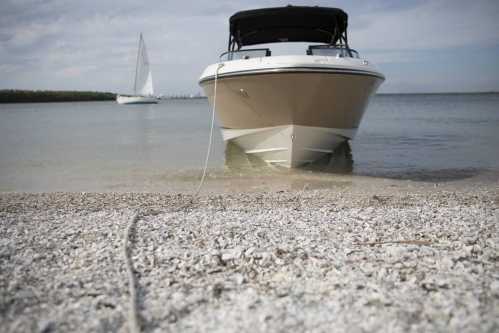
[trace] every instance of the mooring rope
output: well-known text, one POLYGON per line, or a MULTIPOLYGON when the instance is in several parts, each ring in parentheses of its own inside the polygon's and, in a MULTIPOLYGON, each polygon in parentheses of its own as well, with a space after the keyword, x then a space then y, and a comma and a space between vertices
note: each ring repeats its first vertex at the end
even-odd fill
MULTIPOLYGON (((141 331, 137 306, 137 298, 136 281, 133 269, 133 265, 131 255, 131 250, 129 246, 131 233, 136 223, 139 219, 139 213, 135 212, 128 225, 125 232, 123 246, 123 255, 125 260, 128 279, 129 293, 129 306, 127 319, 130 333, 140 333, 141 331)), ((214 93, 211 120, 209 139, 203 171, 200 181, 195 193, 195 197, 198 195, 204 183, 205 178, 212 147, 215 118, 216 102, 217 90, 218 72, 224 65, 223 63, 219 63, 215 72, 214 85, 214 93)))
POLYGON ((204 183, 207 169, 210 155, 211 155, 213 136, 214 129, 215 117, 217 90, 218 72, 224 65, 223 63, 219 63, 215 72, 214 83, 214 91, 213 102, 211 122, 210 130, 209 139, 204 166, 202 176, 200 180, 199 184, 195 193, 195 197, 199 194, 202 187, 204 183))
POLYGON ((129 296, 129 309, 127 319, 129 328, 129 332, 134 333, 140 333, 141 330, 139 320, 137 306, 137 300, 136 281, 135 276, 133 271, 133 267, 129 245, 130 237, 131 232, 139 218, 139 213, 135 212, 128 225, 125 232, 123 246, 123 254, 125 259, 128 278, 129 296))

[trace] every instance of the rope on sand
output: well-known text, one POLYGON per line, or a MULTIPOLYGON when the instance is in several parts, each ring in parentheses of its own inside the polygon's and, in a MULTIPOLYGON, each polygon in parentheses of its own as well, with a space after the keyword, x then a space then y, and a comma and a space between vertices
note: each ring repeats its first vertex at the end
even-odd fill
MULTIPOLYGON (((127 317, 129 329, 130 333, 140 333, 141 331, 137 307, 137 300, 136 281, 133 269, 132 259, 131 258, 129 245, 130 239, 130 235, 136 223, 139 219, 139 213, 136 211, 129 223, 125 233, 123 245, 123 252, 126 264, 128 280, 130 300, 128 316, 127 317)), ((209 140, 202 176, 194 196, 198 195, 204 183, 205 178, 212 146, 214 128, 217 90, 218 72, 224 65, 223 63, 219 63, 215 72, 214 85, 214 93, 209 140)))
POLYGON ((129 309, 127 319, 129 328, 129 332, 134 333, 140 333, 141 330, 138 316, 137 305, 137 300, 136 281, 135 276, 133 270, 133 266, 131 256, 131 250, 129 246, 130 235, 136 223, 139 219, 139 213, 135 212, 126 229, 124 238, 123 247, 123 254, 125 259, 128 278, 129 294, 129 309))

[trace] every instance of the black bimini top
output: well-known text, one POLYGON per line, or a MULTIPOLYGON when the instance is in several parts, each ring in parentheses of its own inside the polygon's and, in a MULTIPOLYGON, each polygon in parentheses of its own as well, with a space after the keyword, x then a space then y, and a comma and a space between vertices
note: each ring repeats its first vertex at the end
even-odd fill
POLYGON ((297 6, 269 8, 241 11, 236 13, 230 17, 230 32, 229 49, 241 48, 243 46, 268 43, 285 42, 314 42, 332 44, 336 44, 339 42, 346 42, 346 33, 348 22, 348 15, 342 10, 337 8, 297 6))

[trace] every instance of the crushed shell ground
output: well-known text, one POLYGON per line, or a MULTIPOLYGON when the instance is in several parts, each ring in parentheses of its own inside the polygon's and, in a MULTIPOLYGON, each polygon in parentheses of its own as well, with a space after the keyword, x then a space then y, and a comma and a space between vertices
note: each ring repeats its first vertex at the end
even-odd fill
POLYGON ((122 249, 124 231, 135 212, 139 211, 139 218, 131 233, 131 254, 137 279, 138 307, 142 332, 425 332, 431 331, 499 332, 499 263, 498 192, 496 186, 475 190, 393 192, 380 190, 378 194, 331 190, 285 191, 271 193, 213 194, 195 198, 189 195, 100 193, 0 194, 0 332, 127 332, 128 288, 122 249))

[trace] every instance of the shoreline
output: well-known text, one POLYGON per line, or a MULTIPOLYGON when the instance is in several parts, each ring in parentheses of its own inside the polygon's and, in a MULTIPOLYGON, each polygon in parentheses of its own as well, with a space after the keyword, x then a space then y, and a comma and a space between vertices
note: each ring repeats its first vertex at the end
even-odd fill
POLYGON ((2 331, 127 331, 128 298, 125 265, 120 250, 127 224, 138 209, 139 217, 131 236, 131 254, 137 282, 138 306, 143 331, 221 332, 226 331, 259 332, 298 331, 325 332, 333 328, 337 331, 492 331, 499 328, 497 313, 499 306, 499 225, 499 189, 496 182, 456 187, 455 181, 440 188, 420 183, 403 186, 396 182, 375 181, 369 186, 338 186, 332 189, 283 189, 238 193, 211 192, 198 197, 177 193, 0 193, 0 267, 2 331))
MULTIPOLYGON (((56 90, 27 90, 5 89, 0 89, 0 104, 47 103, 95 102, 104 101, 115 101, 118 94, 113 92, 86 91, 56 90)), ((499 95, 499 91, 478 91, 474 92, 415 92, 409 93, 405 92, 395 93, 386 92, 376 93, 375 96, 383 97, 386 96, 436 96, 449 95, 453 96, 466 95, 486 96, 491 95, 499 95)), ((207 96, 196 96, 192 97, 182 94, 159 98, 162 100, 207 100, 207 96)))
MULTIPOLYGON (((324 189, 334 191, 340 189, 354 193, 372 192, 375 194, 379 187, 384 191, 412 191, 441 190, 458 191, 478 188, 499 187, 499 170, 491 169, 466 169, 422 170, 404 174, 370 175, 351 173, 333 173, 321 171, 303 170, 278 170, 269 168, 239 169, 230 169, 217 167, 209 169, 202 192, 206 194, 230 194, 243 192, 247 193, 308 190, 324 189)), ((47 193, 64 192, 77 193, 81 192, 94 193, 135 193, 191 194, 197 188, 202 170, 185 168, 173 171, 163 170, 135 170, 131 175, 123 174, 119 175, 106 173, 92 177, 87 176, 80 179, 60 177, 51 181, 40 181, 36 178, 25 182, 22 178, 6 179, 0 187, 0 193, 47 193)))

